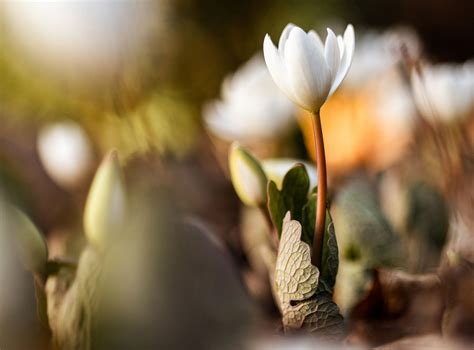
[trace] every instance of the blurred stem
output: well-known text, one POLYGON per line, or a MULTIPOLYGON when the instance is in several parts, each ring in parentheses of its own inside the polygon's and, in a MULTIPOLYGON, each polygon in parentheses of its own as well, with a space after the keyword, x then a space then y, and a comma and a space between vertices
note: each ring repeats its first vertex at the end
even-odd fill
POLYGON ((35 293, 36 303, 36 307, 37 315, 42 325, 48 330, 50 330, 47 311, 47 298, 45 290, 45 286, 46 280, 45 276, 38 274, 33 274, 34 280, 35 293))
POLYGON ((262 204, 262 205, 259 206, 259 208, 266 221, 271 238, 274 245, 276 249, 278 249, 279 243, 279 239, 277 231, 272 222, 270 215, 266 206, 262 204))
MULTIPOLYGON (((434 126, 419 112, 418 115, 418 120, 420 127, 421 131, 426 131, 433 139, 439 155, 441 165, 445 170, 448 175, 447 178, 449 179, 452 168, 452 166, 449 153, 445 148, 443 144, 443 140, 434 126)), ((410 65, 407 64, 408 67, 412 67, 413 74, 416 74, 420 80, 423 91, 423 97, 428 105, 432 115, 439 120, 439 116, 434 106, 433 105, 428 93, 423 72, 419 62, 417 61, 411 61, 410 65)), ((412 93, 414 96, 414 89, 411 80, 409 82, 412 93)), ((422 140, 423 138, 421 134, 421 138, 415 137, 415 141, 422 140)))
POLYGON ((46 264, 45 278, 46 278, 51 275, 55 275, 55 274, 59 273, 60 269, 65 268, 71 269, 73 270, 77 269, 77 263, 78 262, 65 259, 62 259, 57 258, 49 260, 46 264))
POLYGON ((324 145, 322 129, 320 116, 320 112, 318 111, 312 113, 312 117, 313 135, 315 144, 316 156, 316 164, 318 176, 317 204, 316 209, 316 218, 311 260, 313 265, 314 265, 319 269, 321 268, 322 250, 324 232, 326 209, 327 185, 327 180, 326 163, 324 145))

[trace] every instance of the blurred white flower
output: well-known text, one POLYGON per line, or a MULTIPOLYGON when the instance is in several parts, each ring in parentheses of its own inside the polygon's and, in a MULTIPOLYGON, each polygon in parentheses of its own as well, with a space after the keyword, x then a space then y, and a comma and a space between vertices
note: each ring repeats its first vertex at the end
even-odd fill
MULTIPOLYGON (((409 28, 399 27, 382 32, 368 31, 358 36, 357 46, 354 53, 353 63, 349 72, 340 89, 345 91, 348 96, 357 96, 362 97, 353 105, 363 109, 350 109, 351 113, 356 113, 352 118, 357 119, 358 113, 364 113, 368 120, 361 119, 361 123, 366 123, 368 128, 372 125, 377 128, 371 132, 377 133, 370 140, 371 146, 364 152, 369 152, 367 164, 377 169, 384 168, 397 160, 404 152, 409 143, 412 130, 416 120, 417 110, 413 100, 411 89, 401 69, 403 60, 408 57, 412 60, 419 60, 422 51, 420 41, 415 32, 409 28)), ((368 136, 360 135, 361 139, 354 141, 358 143, 368 136)), ((350 116, 344 119, 349 120, 350 116)))
POLYGON ((40 159, 47 173, 55 182, 64 187, 69 188, 74 186, 84 179, 91 167, 93 160, 92 148, 89 139, 83 129, 77 124, 71 121, 66 121, 46 126, 40 130, 37 142, 37 147, 40 159))
POLYGON ((437 121, 446 122, 463 119, 469 116, 474 110, 474 62, 469 62, 462 65, 456 64, 444 64, 433 66, 423 66, 421 75, 414 71, 412 77, 413 91, 416 104, 421 114, 426 118, 432 121, 437 121))
POLYGON ((344 88, 358 89, 364 84, 373 79, 375 79, 389 70, 394 68, 403 58, 403 51, 412 59, 418 59, 421 54, 421 44, 416 32, 408 28, 400 27, 387 30, 382 33, 374 31, 368 31, 358 36, 358 42, 354 52, 353 62, 350 70, 343 84, 344 88))
POLYGON ((372 80, 367 86, 373 91, 373 102, 374 114, 377 118, 379 125, 386 129, 391 129, 398 132, 409 132, 416 117, 416 108, 409 88, 401 75, 395 69, 389 69, 379 75, 377 79, 372 80))
POLYGON ((236 140, 242 142, 246 140, 270 139, 286 133, 295 122, 293 117, 294 107, 276 87, 267 70, 261 54, 255 56, 234 74, 226 78, 222 85, 222 100, 213 102, 204 106, 203 115, 208 128, 216 135, 223 139, 230 141, 236 140))
POLYGON ((280 189, 282 185, 283 179, 286 174, 291 168, 297 164, 303 164, 305 167, 309 177, 310 181, 310 192, 317 184, 317 176, 316 167, 308 162, 302 160, 287 158, 275 158, 271 159, 267 159, 262 161, 262 166, 265 173, 268 179, 274 181, 280 189))
POLYGON ((272 77, 278 87, 294 102, 301 107, 312 112, 317 112, 328 98, 338 87, 345 77, 351 65, 354 49, 354 31, 352 25, 348 25, 343 37, 337 36, 328 28, 328 33, 324 46, 316 31, 306 33, 300 28, 292 24, 288 24, 282 33, 279 42, 278 49, 267 34, 264 40, 264 54, 266 63, 272 77))
POLYGON ((32 59, 52 72, 57 72, 70 74, 74 71, 83 78, 94 78, 108 74, 115 74, 117 67, 122 67, 124 62, 131 58, 136 59, 137 54, 144 49, 155 28, 159 29, 167 22, 162 20, 168 10, 164 1, 138 2, 132 0, 114 1, 87 1, 3 0, 2 5, 2 30, 11 37, 17 47, 32 59), (154 11, 154 6, 158 6, 160 11, 154 11))
POLYGON ((361 35, 354 53, 353 63, 342 87, 358 91, 362 88, 368 88, 374 102, 374 108, 378 123, 387 128, 396 129, 401 132, 405 132, 409 130, 416 115, 416 110, 410 90, 399 71, 397 66, 402 60, 403 51, 412 59, 419 59, 421 52, 421 43, 416 33, 409 28, 400 27, 387 30, 382 33, 369 31, 361 35))

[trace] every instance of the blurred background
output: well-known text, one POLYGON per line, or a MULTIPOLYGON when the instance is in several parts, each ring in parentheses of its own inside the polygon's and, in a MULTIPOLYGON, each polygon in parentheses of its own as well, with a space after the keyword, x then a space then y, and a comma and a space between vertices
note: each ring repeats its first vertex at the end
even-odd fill
MULTIPOLYGON (((313 159, 310 118, 276 91, 266 71, 261 54, 264 35, 268 32, 275 43, 286 24, 292 22, 307 30, 314 29, 324 38, 326 26, 341 34, 348 23, 355 25, 356 46, 353 64, 344 84, 322 109, 322 121, 326 144, 332 208, 343 213, 347 202, 366 204, 382 217, 385 231, 400 238, 404 257, 372 257, 353 265, 354 249, 372 236, 355 237, 344 231, 345 217, 334 223, 340 246, 340 258, 349 260, 346 271, 341 261, 340 276, 357 276, 357 281, 341 282, 339 307, 347 311, 364 298, 373 268, 397 266, 410 273, 428 273, 441 266, 446 250, 474 263, 474 159, 474 2, 470 0, 258 0, 220 0, 78 1, 5 0, 0 3, 0 199, 22 209, 46 237, 50 256, 77 259, 85 244, 82 225, 84 205, 93 176, 103 156, 111 149, 117 149, 128 186, 139 199, 135 211, 146 203, 174 219, 157 222, 151 209, 148 222, 136 230, 151 230, 148 226, 179 227, 182 232, 197 230, 208 239, 194 258, 194 270, 178 267, 190 275, 207 271, 213 276, 206 286, 196 290, 192 298, 208 293, 212 301, 220 274, 233 275, 229 295, 238 294, 243 306, 231 305, 237 320, 259 319, 260 329, 274 330, 278 314, 258 257, 254 259, 258 239, 252 233, 261 222, 239 202, 228 177, 227 156, 230 143, 237 140, 260 158, 313 159), (216 264, 198 265, 208 249, 218 250, 216 264), (358 284, 360 292, 347 291, 347 285, 358 284), (230 265, 214 271, 221 259, 230 265)), ((48 347, 48 330, 34 323, 34 289, 28 276, 16 271, 14 284, 12 274, 18 269, 13 261, 13 268, 0 275, 0 285, 10 286, 0 294, 0 324, 8 324, 20 334, 38 334, 33 338, 48 347)), ((369 339, 366 323, 363 331, 355 330, 354 343, 382 343, 407 333, 397 331, 388 339, 369 339)), ((163 232, 170 246, 166 265, 193 249, 185 238, 181 251, 163 232)), ((450 326, 453 334, 469 334, 464 325, 474 316, 469 311, 450 326)), ((154 275, 154 264, 134 266, 147 271, 144 276, 154 275)), ((437 332, 440 322, 433 321, 433 328, 418 330, 422 333, 437 332)), ((137 248, 156 239, 143 234, 137 248)), ((223 325, 221 317, 210 318, 202 323, 223 325)), ((178 304, 186 296, 178 295, 164 301, 178 304)), ((12 339, 1 335, 1 347, 12 339)), ((121 316, 130 315, 130 311, 113 311, 121 316)), ((200 309, 186 306, 186 310, 201 313, 200 309)), ((137 217, 127 229, 137 228, 137 217)), ((215 331, 225 335, 227 327, 215 331)))

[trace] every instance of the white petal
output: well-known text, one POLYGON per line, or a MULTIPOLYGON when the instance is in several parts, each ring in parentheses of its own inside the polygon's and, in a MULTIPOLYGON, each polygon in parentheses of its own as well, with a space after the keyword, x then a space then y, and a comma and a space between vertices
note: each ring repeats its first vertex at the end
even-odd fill
POLYGON ((264 38, 264 45, 263 49, 265 62, 272 78, 276 85, 286 94, 288 98, 294 100, 293 94, 291 89, 288 83, 287 74, 284 60, 283 60, 268 34, 264 38))
POLYGON ((346 29, 344 35, 343 42, 344 40, 344 51, 338 71, 334 80, 333 81, 329 95, 331 95, 339 86, 345 77, 351 65, 354 51, 354 45, 355 41, 353 25, 349 24, 346 29))
POLYGON ((311 111, 317 111, 326 100, 330 87, 330 73, 324 58, 324 54, 315 43, 313 39, 300 28, 296 27, 292 29, 286 44, 285 54, 284 58, 288 74, 288 81, 294 95, 301 107, 311 111))
POLYGON ((335 81, 334 80, 338 71, 339 66, 341 58, 340 56, 339 49, 336 36, 332 30, 328 28, 328 33, 325 44, 325 59, 331 74, 331 81, 335 81))
POLYGON ((286 25, 280 37, 278 46, 278 50, 281 56, 282 55, 284 54, 285 44, 289 36, 291 31, 295 26, 294 24, 290 23, 286 25))
POLYGON ((314 30, 310 30, 308 34, 311 39, 314 40, 315 44, 317 45, 319 50, 322 52, 324 52, 324 46, 322 41, 318 34, 314 30))
POLYGON ((340 54, 340 58, 341 60, 345 51, 344 45, 344 41, 342 37, 343 36, 338 35, 337 38, 338 45, 340 54))

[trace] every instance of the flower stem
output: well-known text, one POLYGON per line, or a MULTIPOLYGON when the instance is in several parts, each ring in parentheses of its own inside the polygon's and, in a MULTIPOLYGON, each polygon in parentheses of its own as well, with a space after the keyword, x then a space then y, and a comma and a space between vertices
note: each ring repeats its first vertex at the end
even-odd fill
POLYGON ((321 268, 322 250, 325 224, 326 208, 327 186, 327 178, 325 154, 322 129, 319 110, 318 112, 313 112, 312 117, 313 135, 315 144, 316 156, 316 162, 318 177, 317 204, 316 209, 316 217, 311 260, 313 265, 314 265, 319 269, 321 268))

